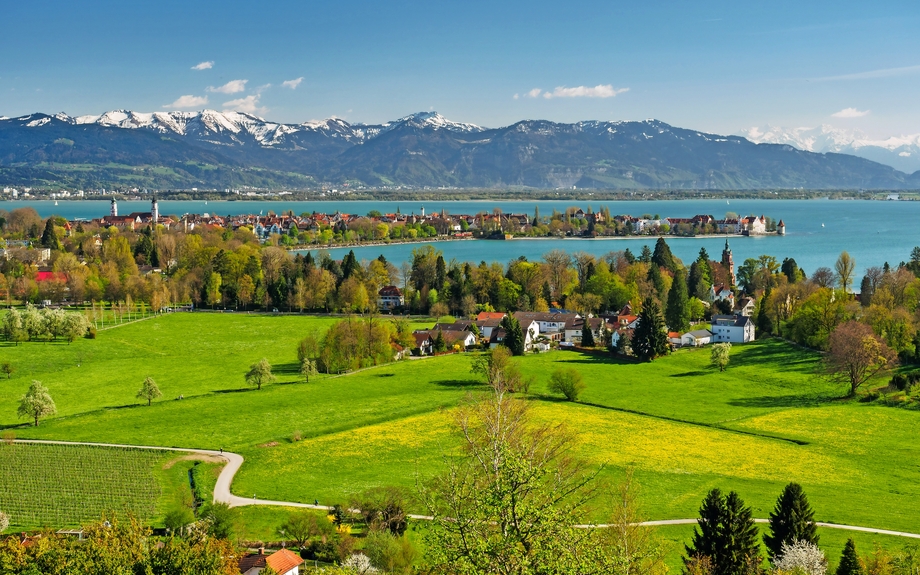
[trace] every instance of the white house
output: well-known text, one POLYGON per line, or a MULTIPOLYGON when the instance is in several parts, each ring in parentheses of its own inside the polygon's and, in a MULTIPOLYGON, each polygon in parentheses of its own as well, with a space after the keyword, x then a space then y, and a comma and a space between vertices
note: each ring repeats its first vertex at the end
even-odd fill
POLYGON ((388 311, 404 305, 404 296, 399 288, 391 285, 381 288, 378 293, 377 303, 379 310, 388 311))
POLYGON ((752 317, 755 309, 755 302, 754 298, 748 297, 744 297, 739 300, 736 307, 734 311, 736 315, 740 315, 752 317))
POLYGON ((755 340, 755 333, 754 322, 750 317, 729 315, 714 315, 712 318, 712 336, 711 341, 714 343, 728 342, 733 343, 747 343, 755 340))
POLYGON ((580 317, 578 314, 571 313, 549 312, 515 312, 514 317, 518 320, 522 327, 526 331, 526 326, 531 324, 531 322, 536 322, 538 328, 535 332, 534 337, 542 335, 550 339, 559 339, 563 336, 566 324, 570 319, 580 317))
POLYGON ((702 329, 704 330, 696 330, 688 332, 680 336, 680 346, 688 346, 699 347, 710 343, 713 335, 709 330, 702 329))
POLYGON ((267 568, 272 569, 272 572, 281 575, 299 575, 299 566, 305 562, 300 556, 287 549, 283 549, 269 555, 265 554, 264 548, 260 548, 258 553, 253 553, 247 554, 240 558, 238 562, 240 573, 244 575, 257 575, 267 568))
POLYGON ((709 298, 710 302, 725 300, 730 302, 734 308, 735 297, 730 287, 724 284, 717 284, 710 287, 709 298))
POLYGON ((593 334, 596 345, 601 345, 602 330, 606 327, 606 322, 603 318, 597 317, 586 318, 576 317, 571 319, 566 323, 564 341, 571 342, 581 342, 585 321, 587 321, 593 334))

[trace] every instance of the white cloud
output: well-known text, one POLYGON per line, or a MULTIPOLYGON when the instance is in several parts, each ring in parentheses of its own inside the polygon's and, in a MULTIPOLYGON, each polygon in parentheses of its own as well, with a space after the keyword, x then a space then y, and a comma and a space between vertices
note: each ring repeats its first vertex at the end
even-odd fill
POLYGON ((851 107, 842 110, 831 115, 832 117, 839 118, 856 118, 866 116, 871 112, 869 110, 861 111, 855 108, 851 107))
POLYGON ((566 87, 557 87, 551 92, 544 93, 543 97, 548 99, 555 98, 585 97, 594 98, 605 98, 614 97, 619 94, 629 91, 629 88, 614 89, 609 83, 608 85, 598 85, 594 87, 581 86, 568 88, 566 87))
POLYGON ((192 95, 183 95, 174 102, 172 104, 164 105, 163 108, 179 109, 188 108, 195 108, 202 107, 208 104, 208 98, 205 96, 201 97, 192 95))
POLYGON ((224 111, 234 111, 255 114, 263 114, 267 112, 267 108, 259 106, 260 95, 256 94, 233 100, 223 103, 224 111))
POLYGON ((245 90, 245 87, 248 80, 243 79, 241 80, 232 80, 221 86, 217 87, 212 86, 207 88, 207 91, 211 92, 229 94, 239 93, 245 90))
POLYGON ((213 61, 205 61, 196 65, 191 68, 193 70, 203 70, 210 69, 213 67, 214 63, 213 61))
POLYGON ((287 80, 282 83, 282 87, 289 88, 294 90, 301 84, 305 77, 301 77, 291 80, 287 80))
POLYGON ((519 99, 519 94, 515 93, 513 96, 514 101, 515 100, 519 99))
POLYGON ((539 96, 542 92, 542 90, 538 88, 534 88, 526 93, 525 95, 526 97, 535 98, 539 96))

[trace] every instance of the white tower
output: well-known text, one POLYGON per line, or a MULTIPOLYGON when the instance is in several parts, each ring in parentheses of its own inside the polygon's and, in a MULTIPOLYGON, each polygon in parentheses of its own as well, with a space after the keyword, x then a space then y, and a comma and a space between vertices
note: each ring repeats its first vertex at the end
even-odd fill
POLYGON ((110 215, 114 217, 118 216, 118 212, 116 199, 113 197, 111 201, 110 214, 110 215))
POLYGON ((153 196, 151 206, 151 211, 152 223, 156 224, 159 219, 158 204, 157 200, 155 196, 153 196))
POLYGON ((425 209, 423 205, 421 208, 421 215, 423 219, 425 216, 425 209))

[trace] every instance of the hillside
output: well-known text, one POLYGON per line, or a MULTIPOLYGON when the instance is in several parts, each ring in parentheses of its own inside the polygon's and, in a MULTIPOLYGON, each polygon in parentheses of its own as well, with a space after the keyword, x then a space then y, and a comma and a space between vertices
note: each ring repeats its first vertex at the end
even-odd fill
POLYGON ((0 185, 36 185, 51 183, 83 187, 216 188, 313 188, 320 183, 380 186, 582 188, 607 189, 732 189, 796 188, 823 189, 920 189, 920 172, 909 175, 888 166, 847 154, 810 152, 781 144, 756 144, 739 136, 722 136, 674 127, 660 121, 618 122, 591 121, 566 124, 532 119, 494 130, 450 121, 433 112, 415 114, 380 125, 350 124, 340 119, 281 125, 245 113, 206 111, 192 113, 182 112, 143 114, 121 110, 97 116, 35 115, 0 120, 0 185))

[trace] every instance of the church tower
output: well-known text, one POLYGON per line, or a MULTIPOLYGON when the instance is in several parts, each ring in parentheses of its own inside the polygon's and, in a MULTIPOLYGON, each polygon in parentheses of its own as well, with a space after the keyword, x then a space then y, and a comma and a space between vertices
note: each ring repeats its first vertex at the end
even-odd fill
POLYGON ((152 199, 151 206, 151 219, 153 224, 157 223, 159 219, 158 203, 155 194, 152 199))
POLYGON ((118 211, 116 199, 113 197, 111 201, 110 211, 110 215, 114 217, 118 216, 118 211))
POLYGON ((732 252, 729 245, 728 239, 726 239, 725 246, 723 250, 721 262, 723 266, 727 270, 729 279, 731 285, 734 286, 736 282, 732 252))

